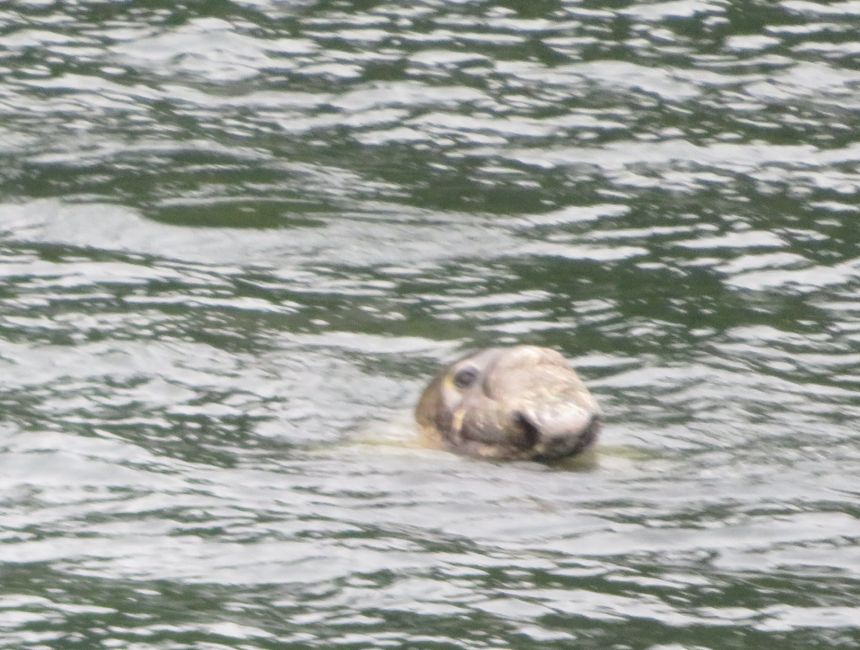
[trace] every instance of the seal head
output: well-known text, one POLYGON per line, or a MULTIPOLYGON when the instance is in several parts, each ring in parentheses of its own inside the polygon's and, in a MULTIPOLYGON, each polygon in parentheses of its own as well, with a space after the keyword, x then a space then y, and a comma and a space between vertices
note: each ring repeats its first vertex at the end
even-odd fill
POLYGON ((415 411, 415 418, 425 435, 454 451, 487 458, 551 460, 579 454, 594 445, 600 428, 601 414, 597 403, 566 359, 556 351, 547 348, 524 346, 487 348, 457 360, 443 369, 424 390, 415 411))

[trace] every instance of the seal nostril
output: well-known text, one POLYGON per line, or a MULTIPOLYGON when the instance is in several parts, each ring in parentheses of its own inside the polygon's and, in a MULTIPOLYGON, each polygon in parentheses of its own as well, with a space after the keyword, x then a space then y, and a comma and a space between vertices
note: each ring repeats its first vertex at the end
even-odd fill
POLYGON ((600 415, 593 414, 588 424, 582 433, 574 448, 574 453, 578 453, 583 450, 591 446, 595 441, 601 428, 602 420, 600 415))
POLYGON ((514 414, 513 419, 518 435, 513 442, 522 449, 530 449, 536 446, 540 438, 540 432, 529 419, 521 413, 518 412, 514 414))

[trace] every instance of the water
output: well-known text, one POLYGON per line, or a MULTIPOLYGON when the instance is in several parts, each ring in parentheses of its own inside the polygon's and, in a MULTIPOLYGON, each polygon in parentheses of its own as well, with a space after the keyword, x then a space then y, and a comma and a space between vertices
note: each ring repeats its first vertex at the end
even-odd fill
POLYGON ((17 648, 847 648, 860 644, 860 457, 856 423, 860 414, 860 147, 858 3, 595 2, 411 3, 245 1, 196 3, 17 2, 0 5, 0 557, 0 647, 17 648), (476 461, 416 445, 408 411, 437 365, 469 349, 498 342, 548 345, 571 357, 608 415, 599 465, 589 470, 476 461))

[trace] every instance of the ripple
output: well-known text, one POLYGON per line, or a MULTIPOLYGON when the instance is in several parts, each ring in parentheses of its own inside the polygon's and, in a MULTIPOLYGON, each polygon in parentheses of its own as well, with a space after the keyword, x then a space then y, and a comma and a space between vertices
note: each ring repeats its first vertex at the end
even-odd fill
POLYGON ((828 5, 823 5, 803 0, 784 0, 781 5, 791 11, 806 14, 833 15, 854 15, 860 13, 860 3, 853 1, 839 2, 828 5))
MULTIPOLYGON (((244 80, 257 75, 260 68, 274 66, 274 60, 268 56, 257 39, 237 33, 235 25, 217 18, 199 18, 173 30, 163 33, 120 43, 113 46, 113 51, 121 62, 144 66, 157 71, 191 74, 216 82, 244 80), (212 48, 212 38, 216 38, 217 46, 212 48)), ((291 40, 287 42, 289 54, 302 54, 314 50, 312 43, 291 40)))

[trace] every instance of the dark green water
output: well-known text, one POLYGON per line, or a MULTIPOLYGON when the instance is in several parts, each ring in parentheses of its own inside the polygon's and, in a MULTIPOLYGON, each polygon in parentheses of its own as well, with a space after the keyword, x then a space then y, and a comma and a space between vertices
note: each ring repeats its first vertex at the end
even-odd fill
POLYGON ((412 2, 57 2, 0 2, 0 648, 331 648, 852 648, 860 644, 860 137, 860 6, 855 2, 412 2), (481 462, 415 446, 407 412, 436 366, 465 350, 500 341, 551 345, 571 358, 608 414, 600 466, 590 471, 481 462))

